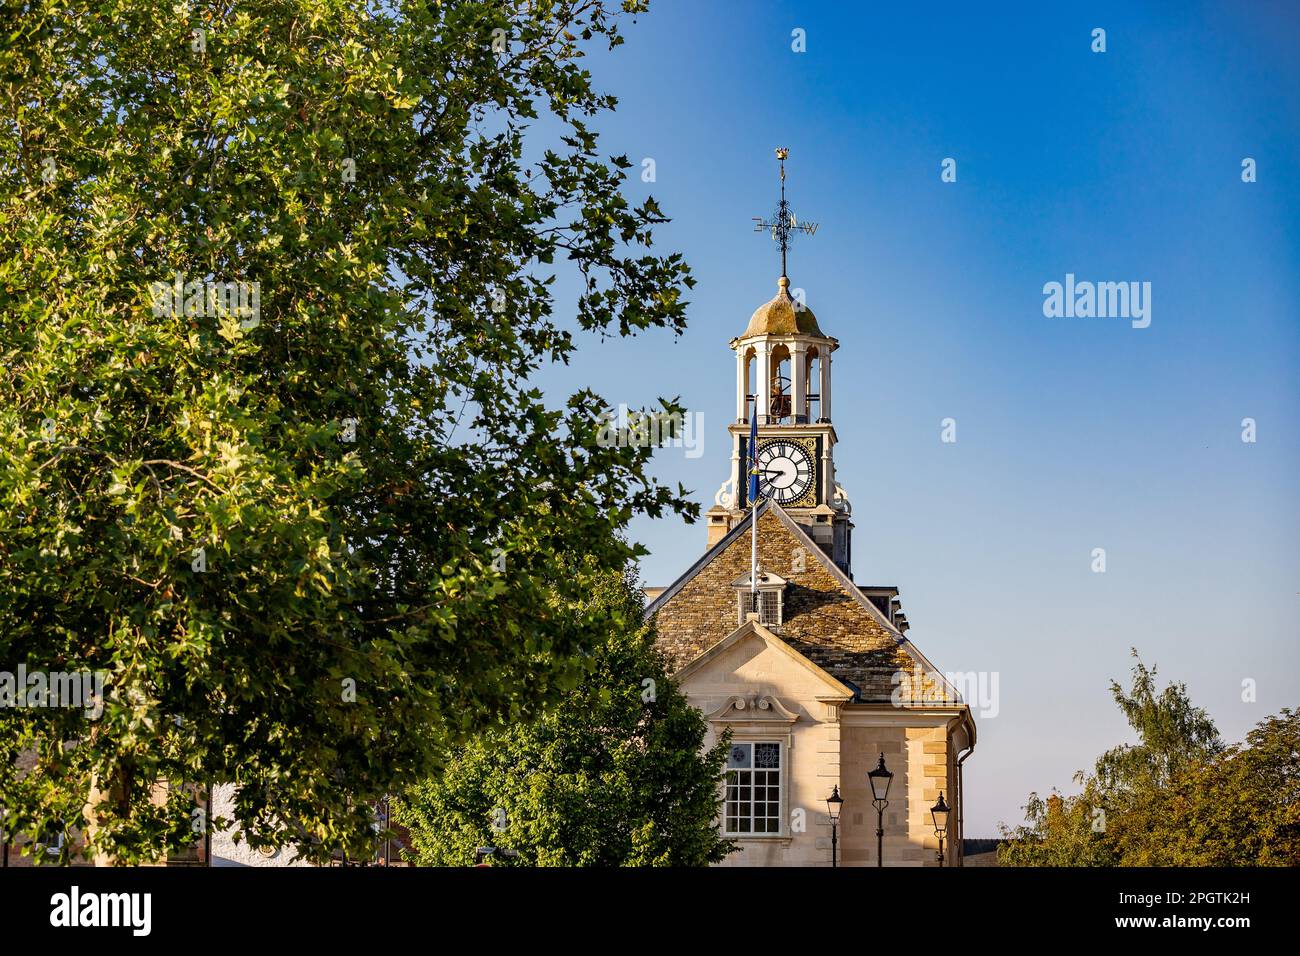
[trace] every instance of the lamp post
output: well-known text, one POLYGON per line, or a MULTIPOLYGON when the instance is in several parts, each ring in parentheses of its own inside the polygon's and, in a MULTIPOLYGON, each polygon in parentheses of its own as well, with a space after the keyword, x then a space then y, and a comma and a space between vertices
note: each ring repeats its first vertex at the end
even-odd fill
POLYGON ((949 808, 945 803, 942 790, 937 803, 931 809, 934 831, 939 840, 938 859, 941 868, 944 864, 944 842, 949 812, 949 808))
POLYGON ((876 809, 878 814, 878 824, 876 833, 878 842, 877 866, 883 868, 883 813, 888 804, 887 796, 893 773, 886 768, 884 757, 881 752, 877 767, 868 774, 873 796, 873 805, 876 809))
POLYGON ((827 799, 828 813, 832 827, 832 868, 837 868, 837 825, 844 800, 839 794, 838 785, 834 785, 832 794, 827 799))

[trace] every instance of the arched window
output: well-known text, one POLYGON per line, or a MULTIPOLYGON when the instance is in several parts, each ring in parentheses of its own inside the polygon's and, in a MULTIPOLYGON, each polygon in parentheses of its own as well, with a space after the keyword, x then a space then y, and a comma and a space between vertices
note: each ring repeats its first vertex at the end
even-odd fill
POLYGON ((789 421, 794 411, 791 407, 792 396, 791 363, 790 351, 786 345, 776 345, 772 350, 770 360, 771 376, 767 393, 766 411, 768 423, 780 423, 789 421))

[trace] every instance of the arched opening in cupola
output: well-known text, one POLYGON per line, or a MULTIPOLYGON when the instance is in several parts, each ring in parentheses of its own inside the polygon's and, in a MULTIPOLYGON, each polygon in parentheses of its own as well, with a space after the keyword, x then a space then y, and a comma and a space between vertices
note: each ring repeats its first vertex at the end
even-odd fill
POLYGON ((791 352, 785 344, 777 344, 772 347, 769 360, 770 374, 767 391, 766 411, 768 424, 789 423, 793 414, 792 401, 793 392, 791 375, 792 371, 791 352))

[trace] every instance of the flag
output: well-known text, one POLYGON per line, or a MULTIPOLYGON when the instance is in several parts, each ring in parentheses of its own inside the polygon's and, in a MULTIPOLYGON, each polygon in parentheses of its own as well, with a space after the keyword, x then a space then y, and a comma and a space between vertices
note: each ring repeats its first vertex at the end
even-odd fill
POLYGON ((757 456, 757 399, 756 397, 753 415, 751 413, 750 431, 747 454, 749 472, 749 501, 752 505, 756 504, 759 496, 759 470, 757 456))

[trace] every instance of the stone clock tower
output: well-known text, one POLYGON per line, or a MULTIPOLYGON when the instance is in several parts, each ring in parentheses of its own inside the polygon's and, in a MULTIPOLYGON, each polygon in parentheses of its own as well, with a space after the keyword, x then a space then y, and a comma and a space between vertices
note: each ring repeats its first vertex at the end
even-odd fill
POLYGON ((736 419, 729 427, 732 449, 730 475, 715 497, 715 506, 707 513, 710 548, 747 515, 750 416, 757 415, 757 446, 761 497, 775 501, 793 518, 845 573, 851 573, 851 506, 835 478, 834 455, 836 435, 832 421, 832 354, 838 346, 837 340, 823 333, 813 312, 798 297, 790 295, 789 278, 783 274, 778 281, 777 295, 754 312, 743 334, 728 343, 736 356, 736 419))

